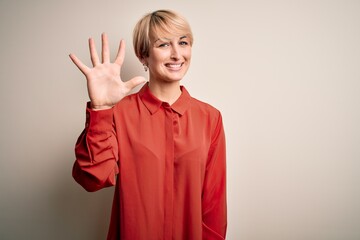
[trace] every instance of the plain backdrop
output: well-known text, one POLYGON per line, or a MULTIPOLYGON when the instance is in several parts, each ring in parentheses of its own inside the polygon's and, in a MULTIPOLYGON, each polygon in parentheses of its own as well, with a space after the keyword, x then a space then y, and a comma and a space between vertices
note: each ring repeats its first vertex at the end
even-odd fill
POLYGON ((108 32, 113 58, 122 37, 127 43, 126 57, 122 74, 124 81, 136 75, 146 76, 132 49, 132 30, 137 20, 146 13, 163 8, 178 11, 188 19, 194 32, 193 60, 191 68, 182 82, 193 96, 211 104, 223 113, 227 141, 228 197, 228 240, 360 240, 360 11, 360 0, 273 0, 172 1, 118 0, 31 0, 0 0, 0 7, 0 122, 0 240, 34 239, 39 240, 85 239, 90 240, 106 239, 114 187, 91 193, 86 192, 72 179, 71 171, 74 160, 74 144, 85 124, 85 105, 88 100, 85 79, 68 57, 68 53, 74 53, 90 66, 87 40, 90 36, 95 38, 99 50, 101 32, 108 32))

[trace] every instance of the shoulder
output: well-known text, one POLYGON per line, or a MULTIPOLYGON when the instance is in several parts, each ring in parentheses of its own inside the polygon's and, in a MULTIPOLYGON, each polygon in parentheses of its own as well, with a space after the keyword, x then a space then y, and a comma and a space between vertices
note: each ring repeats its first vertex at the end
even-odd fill
POLYGON ((193 97, 191 97, 191 105, 193 109, 198 111, 202 113, 213 117, 217 116, 221 117, 221 112, 216 108, 208 103, 205 102, 193 97))
POLYGON ((197 116, 196 119, 200 120, 201 124, 205 127, 211 131, 213 136, 222 131, 223 127, 223 123, 222 116, 221 112, 215 107, 210 104, 192 97, 191 105, 192 117, 197 116))
POLYGON ((131 105, 136 104, 136 103, 138 99, 138 92, 136 93, 130 94, 126 96, 122 99, 115 105, 116 109, 123 109, 123 108, 131 105))
POLYGON ((128 117, 132 116, 138 112, 137 110, 139 109, 139 102, 138 93, 134 93, 126 96, 117 103, 114 107, 114 117, 116 118, 120 118, 124 119, 126 115, 127 118, 128 117))
POLYGON ((220 111, 215 107, 210 104, 192 97, 191 105, 190 109, 191 107, 192 117, 197 116, 198 119, 201 119, 201 122, 205 125, 209 126, 210 128, 215 129, 222 126, 222 115, 220 111))

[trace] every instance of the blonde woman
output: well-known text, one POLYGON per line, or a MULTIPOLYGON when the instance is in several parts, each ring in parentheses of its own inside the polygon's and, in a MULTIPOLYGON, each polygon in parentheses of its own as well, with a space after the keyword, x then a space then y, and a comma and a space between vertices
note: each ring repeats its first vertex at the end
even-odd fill
POLYGON ((190 66, 193 37, 189 24, 182 16, 170 10, 159 10, 148 14, 141 18, 135 27, 133 35, 134 51, 149 75, 148 81, 141 77, 136 77, 124 83, 120 77, 120 71, 124 60, 125 44, 122 40, 115 61, 111 64, 107 34, 102 34, 102 61, 98 56, 93 39, 88 40, 93 68, 86 67, 75 55, 70 54, 70 58, 86 77, 90 101, 87 106, 86 127, 78 139, 75 150, 76 158, 73 169, 73 178, 88 191, 96 191, 102 188, 116 185, 110 225, 107 239, 138 240, 210 240, 225 239, 227 223, 226 196, 226 172, 225 139, 221 115, 217 109, 192 97, 180 82, 190 66), (134 94, 128 94, 138 84, 144 84, 140 91, 134 94))

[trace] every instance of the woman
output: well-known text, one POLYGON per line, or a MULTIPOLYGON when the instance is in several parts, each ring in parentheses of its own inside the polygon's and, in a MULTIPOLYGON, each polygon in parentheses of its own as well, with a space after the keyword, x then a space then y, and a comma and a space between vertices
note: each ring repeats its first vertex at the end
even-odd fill
POLYGON ((138 93, 127 95, 134 87, 145 82, 143 77, 136 77, 124 83, 120 77, 120 70, 124 59, 125 43, 121 41, 115 63, 110 63, 108 40, 106 33, 102 35, 102 61, 99 60, 93 39, 89 40, 90 51, 93 68, 86 67, 75 55, 70 54, 70 58, 86 77, 90 101, 87 106, 86 127, 77 141, 75 150, 76 158, 73 169, 73 178, 88 191, 95 191, 105 187, 116 185, 110 225, 107 239, 139 240, 180 239, 178 240, 225 239, 227 222, 226 217, 226 209, 225 140, 221 116, 220 112, 211 106, 191 97, 185 88, 179 84, 190 66, 193 36, 189 25, 185 19, 175 12, 164 10, 159 10, 144 16, 135 26, 133 40, 136 55, 149 73, 149 80, 138 93))

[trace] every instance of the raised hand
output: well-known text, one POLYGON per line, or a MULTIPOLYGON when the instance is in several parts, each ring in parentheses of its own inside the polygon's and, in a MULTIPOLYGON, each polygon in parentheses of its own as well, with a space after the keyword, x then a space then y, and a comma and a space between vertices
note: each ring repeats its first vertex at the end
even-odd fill
POLYGON ((89 40, 89 45, 91 60, 94 68, 89 68, 84 64, 73 54, 68 55, 74 63, 85 76, 87 81, 87 87, 89 96, 91 101, 91 105, 93 109, 105 109, 110 108, 113 106, 130 92, 136 86, 147 81, 144 77, 139 76, 135 77, 128 81, 124 82, 121 79, 120 74, 125 55, 125 44, 124 39, 120 41, 119 49, 114 63, 110 63, 110 53, 108 39, 107 35, 103 32, 102 37, 102 62, 100 62, 96 49, 94 41, 91 37, 89 40))

